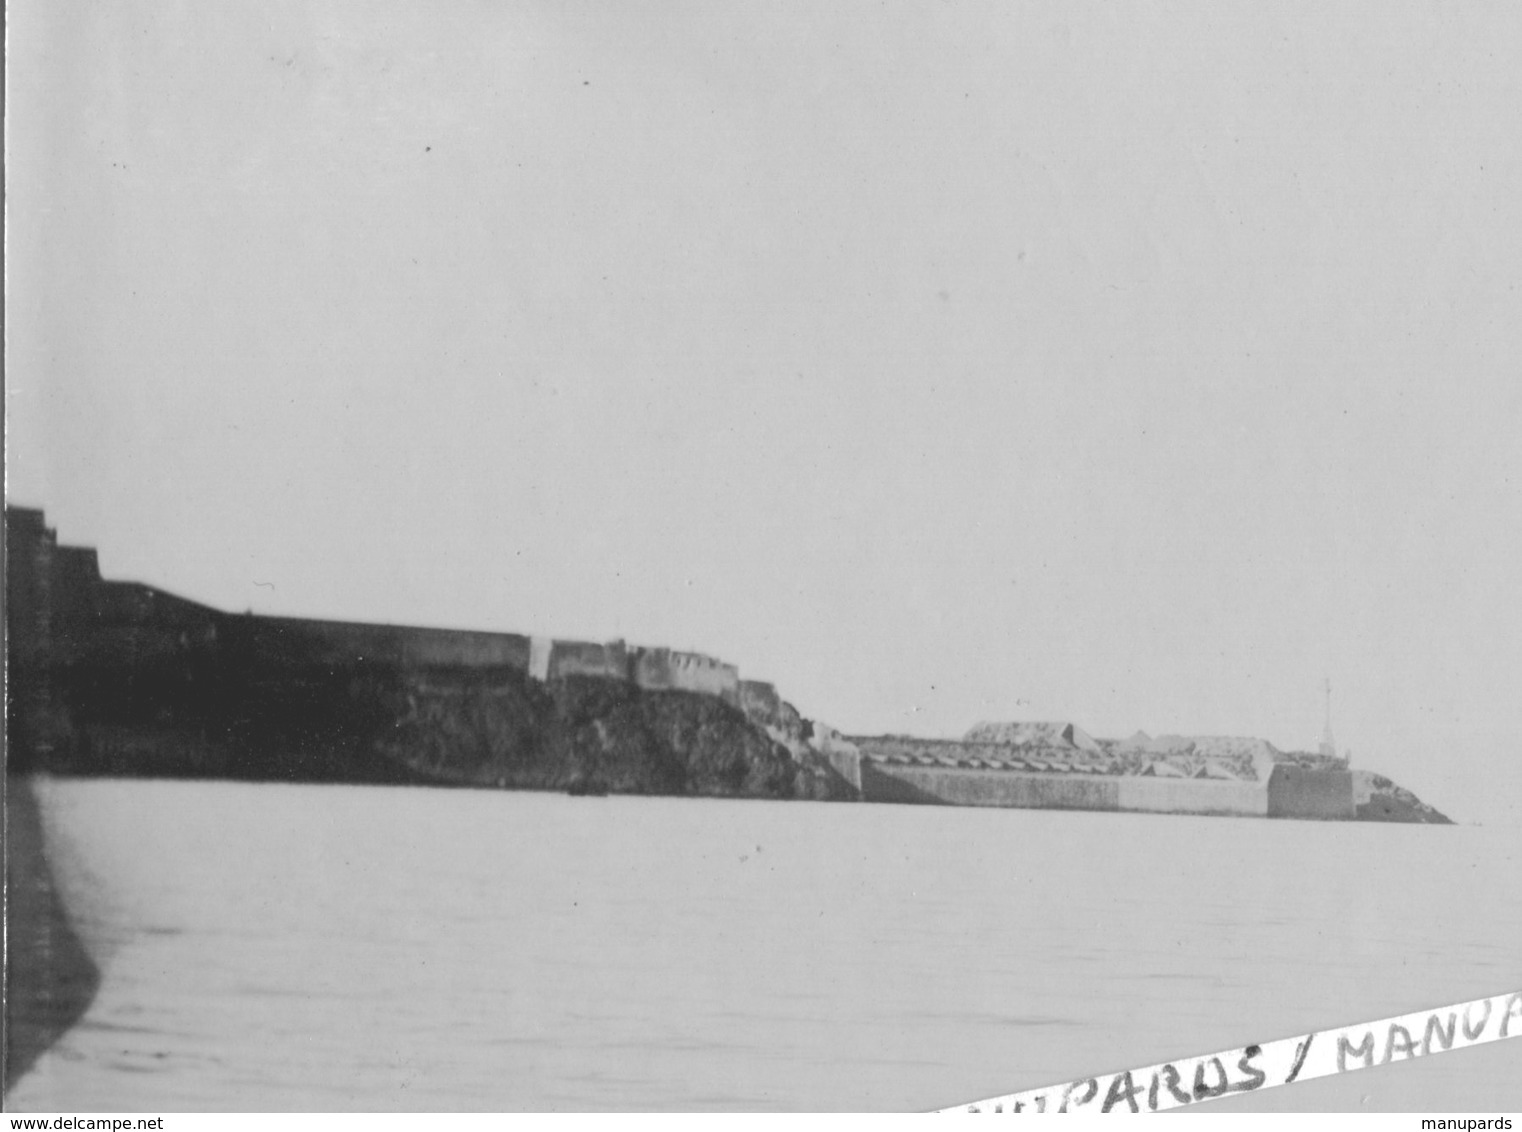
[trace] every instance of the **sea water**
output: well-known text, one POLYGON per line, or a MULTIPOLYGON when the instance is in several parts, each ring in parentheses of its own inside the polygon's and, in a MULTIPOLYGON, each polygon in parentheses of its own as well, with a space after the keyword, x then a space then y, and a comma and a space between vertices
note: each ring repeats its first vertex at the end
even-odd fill
MULTIPOLYGON (((12 1088, 10 1110, 918 1110, 1522 988, 1522 895, 1516 830, 851 804, 610 797, 435 789, 37 778, 51 865, 80 935, 102 971, 99 993, 85 1016, 12 1088)), ((1522 1040, 1216 1101, 1212 1108, 1522 1108, 1522 1040)))

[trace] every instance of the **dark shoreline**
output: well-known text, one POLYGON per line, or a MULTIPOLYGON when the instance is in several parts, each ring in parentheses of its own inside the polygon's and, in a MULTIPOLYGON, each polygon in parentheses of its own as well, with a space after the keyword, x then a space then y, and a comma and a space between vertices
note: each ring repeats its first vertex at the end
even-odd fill
POLYGON ((12 1085, 29 1070, 39 1056, 81 1018, 95 997, 101 974, 72 927, 46 859, 40 814, 29 776, 8 772, 5 776, 5 884, 8 943, 5 965, 5 1034, 3 1094, 8 1098, 12 1085))

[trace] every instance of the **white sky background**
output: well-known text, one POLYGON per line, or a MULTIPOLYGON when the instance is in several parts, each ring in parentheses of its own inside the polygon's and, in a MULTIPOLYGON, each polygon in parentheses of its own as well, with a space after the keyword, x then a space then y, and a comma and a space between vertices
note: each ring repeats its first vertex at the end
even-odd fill
POLYGON ((802 711, 849 730, 955 734, 983 718, 1070 718, 1094 732, 1259 734, 1286 748, 1314 745, 1329 673, 1341 743, 1462 820, 1518 820, 1522 809, 1522 5, 1498 4, 518 3, 94 3, 24 0, 9 5, 7 380, 9 498, 45 508, 64 541, 98 545, 107 575, 146 581, 227 609, 529 631, 700 648, 777 682, 802 711))

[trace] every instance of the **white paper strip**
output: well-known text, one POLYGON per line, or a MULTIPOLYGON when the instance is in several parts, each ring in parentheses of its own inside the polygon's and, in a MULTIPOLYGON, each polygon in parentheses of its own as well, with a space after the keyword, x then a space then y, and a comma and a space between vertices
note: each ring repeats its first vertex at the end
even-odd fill
POLYGON ((938 1111, 947 1112, 1056 1113, 1079 1112, 1155 1112, 1232 1095, 1430 1055, 1522 1035, 1522 991, 1405 1015, 1113 1073, 995 1097, 938 1111))

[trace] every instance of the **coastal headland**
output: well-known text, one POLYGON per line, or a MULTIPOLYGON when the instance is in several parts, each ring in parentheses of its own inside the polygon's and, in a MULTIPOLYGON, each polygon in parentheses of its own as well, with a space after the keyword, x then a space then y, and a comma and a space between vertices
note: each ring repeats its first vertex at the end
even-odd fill
POLYGON ((743 679, 735 666, 702 654, 658 646, 227 613, 143 584, 102 579, 94 549, 60 545, 38 510, 7 507, 10 770, 72 775, 157 776, 410 784, 619 793, 886 802, 1441 823, 1448 819, 1387 779, 1322 754, 1280 751, 1260 739, 1135 735, 1125 740, 1094 739, 1072 723, 981 723, 960 740, 845 735, 800 715, 769 682, 743 679))

